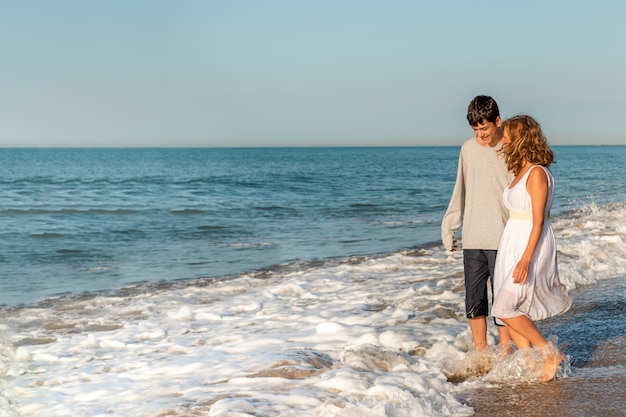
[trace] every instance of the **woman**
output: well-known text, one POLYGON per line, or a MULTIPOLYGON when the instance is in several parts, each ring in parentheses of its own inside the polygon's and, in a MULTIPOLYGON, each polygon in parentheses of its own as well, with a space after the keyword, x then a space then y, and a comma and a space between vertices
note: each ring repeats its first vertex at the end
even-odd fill
POLYGON ((504 204, 509 210, 509 219, 505 227, 498 251, 494 276, 494 302, 491 313, 508 327, 512 338, 518 349, 534 347, 542 350, 544 357, 543 371, 540 379, 546 381, 553 379, 563 356, 556 347, 546 340, 536 327, 534 321, 561 314, 570 308, 572 301, 564 285, 560 284, 557 266, 555 238, 549 217, 554 195, 554 179, 548 167, 554 160, 554 156, 539 125, 531 116, 512 117, 503 123, 503 154, 508 168, 515 176, 503 194, 504 204))

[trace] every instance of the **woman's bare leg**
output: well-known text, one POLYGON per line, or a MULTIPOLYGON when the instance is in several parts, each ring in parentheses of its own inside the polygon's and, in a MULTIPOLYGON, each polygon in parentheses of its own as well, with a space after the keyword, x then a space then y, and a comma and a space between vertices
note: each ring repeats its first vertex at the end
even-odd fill
POLYGON ((530 341, 523 336, 517 332, 510 328, 509 329, 509 333, 511 338, 515 344, 517 348, 517 349, 521 349, 531 347, 531 345, 530 341))
POLYGON ((511 335, 510 330, 507 326, 497 326, 499 337, 500 348, 500 352, 501 356, 505 356, 510 354, 512 349, 511 343, 512 339, 511 335))
MULTIPOLYGON (((523 315, 517 317, 504 319, 500 318, 509 328, 510 332, 515 342, 516 334, 527 340, 533 346, 542 350, 545 358, 543 366, 543 371, 540 380, 545 381, 549 381, 553 379, 560 364, 564 357, 562 353, 554 346, 549 343, 538 330, 532 320, 523 315)), ((520 343, 524 343, 522 340, 520 343)))
POLYGON ((528 340, 532 345, 538 348, 542 348, 548 344, 548 342, 542 335, 536 327, 533 321, 526 316, 522 315, 511 318, 500 318, 500 320, 506 324, 512 331, 511 334, 517 334, 528 340))

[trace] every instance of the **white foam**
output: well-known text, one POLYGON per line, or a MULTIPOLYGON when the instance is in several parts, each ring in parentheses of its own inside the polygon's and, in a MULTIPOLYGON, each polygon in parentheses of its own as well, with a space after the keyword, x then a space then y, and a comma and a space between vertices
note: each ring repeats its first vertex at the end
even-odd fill
MULTIPOLYGON (((399 254, 261 278, 245 276, 211 285, 186 286, 125 296, 102 296, 89 299, 60 299, 46 307, 19 308, 6 313, 1 332, 0 368, 3 373, 0 389, 0 415, 46 416, 109 415, 127 416, 182 415, 235 416, 268 415, 295 416, 468 416, 474 412, 455 397, 456 386, 446 380, 447 364, 463 361, 471 343, 463 306, 462 253, 446 254, 442 248, 423 249, 418 256, 399 254)), ((626 211, 623 203, 589 210, 554 220, 560 253, 561 280, 570 288, 626 274, 625 229, 608 225, 607 220, 623 225, 626 211)), ((489 344, 495 344, 495 331, 490 325, 489 344)), ((516 362, 511 360, 507 373, 514 373, 516 362)))

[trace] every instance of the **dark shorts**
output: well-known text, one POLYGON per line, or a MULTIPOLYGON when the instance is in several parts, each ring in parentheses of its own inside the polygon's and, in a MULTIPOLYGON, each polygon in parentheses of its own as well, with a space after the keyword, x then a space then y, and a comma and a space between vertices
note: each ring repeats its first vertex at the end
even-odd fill
POLYGON ((493 285, 493 276, 497 251, 496 250, 464 249, 463 254, 465 285, 465 289, 466 293, 465 298, 466 314, 467 318, 474 318, 484 316, 488 316, 489 312, 488 287, 488 283, 491 277, 491 285, 493 285))

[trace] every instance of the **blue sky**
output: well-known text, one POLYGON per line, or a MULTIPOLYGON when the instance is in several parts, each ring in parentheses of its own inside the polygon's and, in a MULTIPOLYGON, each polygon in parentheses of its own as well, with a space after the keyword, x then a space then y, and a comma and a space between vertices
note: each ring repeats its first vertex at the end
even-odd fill
POLYGON ((626 1, 492 1, 248 0, 164 1, 130 0, 18 1, 0 3, 0 146, 305 146, 458 145, 472 134, 465 117, 468 102, 477 94, 490 94, 498 101, 503 118, 524 112, 538 118, 552 144, 626 144, 626 30, 623 23, 626 1))

